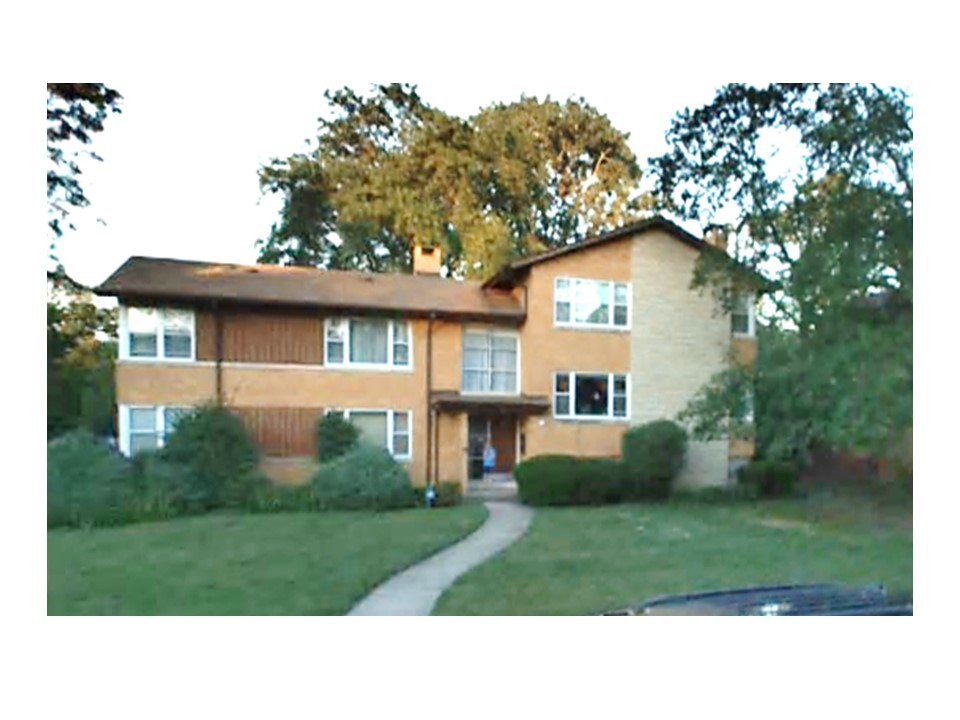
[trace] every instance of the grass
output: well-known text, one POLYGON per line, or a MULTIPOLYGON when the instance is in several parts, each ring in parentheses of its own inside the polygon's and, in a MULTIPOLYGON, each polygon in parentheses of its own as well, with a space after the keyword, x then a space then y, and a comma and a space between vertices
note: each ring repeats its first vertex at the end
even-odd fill
POLYGON ((395 511, 387 513, 291 513, 252 515, 224 513, 109 529, 81 530, 56 530, 48 532, 48 615, 340 615, 385 578, 470 533, 486 519, 486 509, 473 505, 448 509, 395 511))
POLYGON ((629 605, 656 595, 748 585, 833 581, 853 583, 884 582, 891 592, 912 593, 912 531, 907 511, 877 513, 870 503, 823 499, 748 503, 679 502, 587 508, 537 508, 528 534, 502 554, 459 579, 441 598, 435 613, 451 615, 545 615, 590 614, 629 605))

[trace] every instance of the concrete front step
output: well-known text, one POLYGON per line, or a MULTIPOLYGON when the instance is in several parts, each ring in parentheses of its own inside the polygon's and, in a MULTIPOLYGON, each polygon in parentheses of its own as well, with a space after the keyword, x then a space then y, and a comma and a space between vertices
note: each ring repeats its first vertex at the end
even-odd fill
POLYGON ((518 494, 517 484, 515 482, 505 481, 489 482, 476 481, 468 483, 466 497, 487 500, 512 500, 517 498, 518 494))

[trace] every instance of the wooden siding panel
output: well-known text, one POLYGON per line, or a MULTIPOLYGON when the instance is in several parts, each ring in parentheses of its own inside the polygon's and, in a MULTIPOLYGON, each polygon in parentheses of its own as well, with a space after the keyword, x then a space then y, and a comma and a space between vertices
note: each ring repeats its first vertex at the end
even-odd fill
POLYGON ((223 313, 223 360, 230 362, 313 364, 323 364, 323 318, 316 314, 286 312, 286 313, 252 311, 223 313))
POLYGON ((233 409, 239 416, 264 455, 280 457, 312 456, 314 452, 314 436, 317 420, 322 412, 320 408, 270 407, 237 407, 233 409))

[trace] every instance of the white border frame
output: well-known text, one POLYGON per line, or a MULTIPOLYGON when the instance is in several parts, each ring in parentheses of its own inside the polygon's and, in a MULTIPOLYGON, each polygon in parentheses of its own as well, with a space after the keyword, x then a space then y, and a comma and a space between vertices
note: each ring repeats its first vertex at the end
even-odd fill
POLYGON ((118 404, 118 446, 121 453, 127 457, 131 457, 130 447, 131 431, 130 411, 135 409, 142 410, 155 410, 155 433, 157 436, 157 449, 162 448, 165 444, 166 429, 165 424, 165 409, 180 409, 188 411, 193 410, 195 406, 174 404, 162 405, 132 404, 118 404))
POLYGON ((388 451, 393 458, 400 462, 412 462, 414 457, 414 436, 413 411, 390 408, 370 408, 362 407, 358 408, 330 407, 324 410, 324 416, 334 413, 341 413, 348 422, 350 413, 387 413, 387 433, 389 444, 388 451), (394 453, 394 413, 405 413, 408 421, 408 453, 404 455, 394 453))
POLYGON ((746 294, 747 299, 748 333, 737 332, 732 330, 732 318, 734 313, 731 310, 731 330, 733 337, 744 338, 756 338, 756 296, 752 294, 746 294))
POLYGON ((324 366, 330 369, 362 371, 401 372, 414 372, 414 340, 413 323, 408 319, 397 320, 393 318, 349 316, 333 316, 324 318, 323 331, 323 354, 324 366), (351 362, 349 358, 350 346, 350 322, 357 320, 387 320, 388 327, 387 364, 351 362), (330 361, 328 351, 329 346, 328 337, 328 330, 331 322, 346 322, 346 331, 344 335, 344 361, 339 363, 330 361), (408 365, 394 365, 394 347, 395 325, 399 323, 405 323, 407 328, 408 365))
MULTIPOLYGON (((510 328, 502 328, 494 325, 464 324, 461 327, 460 360, 460 393, 465 396, 502 397, 514 397, 521 394, 522 382, 522 349, 521 334, 518 330, 510 328), (464 355, 464 337, 467 332, 484 333, 494 336, 510 337, 516 339, 516 389, 512 392, 488 391, 469 391, 463 389, 464 355)), ((488 372, 493 373, 491 353, 491 366, 488 372)))
POLYGON ((551 414, 554 420, 564 422, 629 423, 631 417, 632 393, 631 372, 577 370, 555 371, 551 373, 551 414), (576 388, 575 375, 607 375, 609 384, 608 399, 608 415, 602 416, 574 414, 576 403, 576 388), (571 414, 567 415, 556 415, 556 379, 557 375, 567 375, 570 379, 570 390, 569 394, 571 414), (626 383, 626 416, 613 416, 614 376, 624 376, 626 383))
POLYGON ((165 306, 145 304, 120 304, 118 318, 118 360, 126 362, 143 363, 183 364, 196 362, 197 344, 196 319, 196 312, 194 308, 182 308, 175 306, 165 306), (129 336, 128 313, 129 308, 140 308, 156 310, 158 314, 157 337, 157 355, 149 357, 145 356, 130 356, 129 351, 129 336), (189 313, 190 319, 191 347, 191 354, 189 358, 170 358, 164 356, 164 310, 170 310, 189 313))
POLYGON ((628 281, 564 276, 555 276, 553 285, 552 306, 553 327, 563 329, 611 332, 630 332, 632 327, 633 309, 633 302, 632 283, 628 281), (608 283, 611 287, 609 311, 609 324, 589 323, 579 323, 575 321, 575 287, 577 281, 582 281, 600 283, 608 283), (557 282, 564 279, 570 283, 570 303, 571 321, 558 321, 557 316, 557 282), (614 324, 615 290, 615 285, 625 285, 627 289, 627 324, 622 326, 614 324))

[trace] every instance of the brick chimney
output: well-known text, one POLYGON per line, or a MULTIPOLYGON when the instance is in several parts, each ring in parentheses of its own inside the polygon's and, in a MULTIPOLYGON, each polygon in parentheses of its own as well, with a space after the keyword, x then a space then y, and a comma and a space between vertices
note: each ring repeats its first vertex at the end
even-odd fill
POLYGON ((704 242, 726 252, 727 248, 727 234, 724 226, 711 224, 706 227, 704 231, 704 242))
POLYGON ((414 274, 439 275, 441 266, 442 254, 441 250, 438 246, 428 247, 424 247, 418 244, 413 247, 413 270, 414 274))

